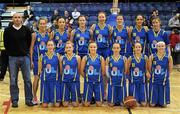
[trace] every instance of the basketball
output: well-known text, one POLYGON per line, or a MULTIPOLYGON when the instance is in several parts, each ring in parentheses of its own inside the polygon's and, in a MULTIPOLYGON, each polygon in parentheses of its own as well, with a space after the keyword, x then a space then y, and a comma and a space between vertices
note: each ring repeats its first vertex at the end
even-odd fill
POLYGON ((133 108, 137 106, 137 104, 136 100, 133 96, 129 96, 125 98, 124 104, 126 108, 133 108))

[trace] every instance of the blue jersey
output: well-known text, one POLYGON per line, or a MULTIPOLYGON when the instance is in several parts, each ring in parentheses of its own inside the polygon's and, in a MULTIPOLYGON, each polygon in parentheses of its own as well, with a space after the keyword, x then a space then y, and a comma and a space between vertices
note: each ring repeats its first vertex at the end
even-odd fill
POLYGON ((108 58, 109 62, 109 67, 108 71, 110 75, 110 77, 109 81, 110 85, 120 86, 124 86, 123 85, 125 78, 124 72, 125 70, 125 63, 124 58, 123 56, 119 56, 119 58, 117 60, 112 56, 108 58))
POLYGON ((98 55, 97 54, 96 58, 93 58, 89 55, 86 56, 86 61, 85 74, 86 72, 85 81, 88 82, 100 82, 102 81, 102 77, 101 64, 102 56, 98 55))
POLYGON ((160 58, 157 58, 159 57, 155 54, 153 54, 153 55, 152 70, 151 68, 152 72, 152 75, 151 80, 152 78, 152 83, 159 83, 161 84, 167 82, 165 81, 169 79, 169 68, 168 70, 169 66, 169 59, 168 54, 165 54, 164 57, 160 58))
POLYGON ((41 34, 42 33, 36 32, 36 40, 34 46, 33 56, 34 60, 38 60, 38 59, 42 53, 43 56, 47 50, 46 45, 47 41, 49 40, 49 36, 47 32, 46 33, 43 37, 41 34))
POLYGON ((75 31, 74 35, 74 39, 75 49, 76 54, 87 54, 88 52, 88 47, 91 36, 90 35, 90 31, 86 29, 83 33, 78 27, 75 31))
POLYGON ((110 29, 108 25, 106 24, 104 28, 100 28, 98 24, 95 25, 94 33, 94 37, 95 41, 97 44, 98 48, 103 49, 104 48, 108 48, 110 43, 110 38, 109 40, 110 34, 110 29))
POLYGON ((45 81, 56 81, 56 77, 58 76, 59 60, 57 54, 54 53, 51 57, 46 54, 44 54, 44 56, 42 58, 42 70, 41 79, 43 79, 45 81))
POLYGON ((63 71, 62 76, 62 81, 64 82, 68 82, 79 81, 79 76, 78 67, 78 63, 77 56, 75 54, 70 58, 68 58, 66 54, 62 57, 62 67, 63 71))
POLYGON ((126 53, 127 45, 128 35, 126 27, 122 27, 124 28, 122 30, 118 30, 117 27, 114 27, 113 29, 112 38, 112 42, 115 43, 115 42, 120 44, 121 48, 120 54, 121 53, 122 54, 126 53))
POLYGON ((150 53, 154 54, 154 52, 155 54, 157 50, 156 47, 157 42, 161 41, 165 42, 166 45, 169 45, 170 42, 167 34, 164 30, 161 30, 157 33, 153 32, 155 31, 151 29, 150 32, 149 30, 147 36, 150 49, 150 53))
POLYGON ((145 54, 145 49, 146 49, 145 45, 146 47, 147 37, 147 33, 144 28, 143 26, 140 31, 135 27, 134 27, 132 31, 132 35, 131 33, 133 44, 134 44, 138 42, 142 45, 142 47, 143 51, 142 49, 143 54, 145 54))
POLYGON ((145 77, 146 67, 146 63, 147 55, 146 57, 143 53, 141 57, 139 61, 135 56, 136 55, 131 56, 130 73, 131 73, 130 77, 131 75, 130 81, 131 79, 131 83, 137 82, 141 83, 145 83, 145 77))
POLYGON ((62 55, 63 53, 64 55, 65 44, 68 39, 68 36, 67 31, 64 31, 62 35, 61 33, 57 31, 58 32, 55 32, 53 41, 55 42, 56 49, 56 53, 58 53, 62 55))

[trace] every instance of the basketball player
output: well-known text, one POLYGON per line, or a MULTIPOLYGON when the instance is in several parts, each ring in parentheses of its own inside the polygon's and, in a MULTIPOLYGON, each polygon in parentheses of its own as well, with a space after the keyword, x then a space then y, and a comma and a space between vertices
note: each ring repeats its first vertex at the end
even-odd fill
POLYGON ((43 81, 43 84, 41 86, 42 103, 42 107, 46 108, 47 106, 48 108, 48 104, 51 103, 56 106, 59 106, 59 103, 56 103, 56 81, 58 80, 59 66, 59 55, 54 52, 54 48, 55 46, 53 41, 51 40, 50 39, 47 43, 47 54, 46 52, 43 56, 42 54, 42 59, 39 60, 39 67, 38 71, 41 76, 41 81, 43 81))
POLYGON ((149 80, 150 76, 150 75, 148 71, 148 57, 140 52, 142 51, 142 47, 140 42, 136 42, 134 45, 134 54, 128 58, 128 67, 129 71, 127 72, 131 73, 128 75, 130 76, 129 81, 129 95, 134 97, 136 99, 137 103, 141 105, 142 106, 146 106, 147 102, 146 84, 146 76, 147 76, 149 80))
MULTIPOLYGON (((45 54, 46 50, 47 52, 46 44, 49 39, 49 35, 47 31, 46 30, 47 19, 43 18, 40 18, 38 22, 38 25, 39 31, 32 34, 32 38, 30 51, 31 67, 32 68, 33 68, 34 77, 33 86, 33 92, 34 100, 33 98, 34 104, 37 104, 38 102, 36 93, 37 93, 39 79, 38 74, 38 60, 41 54, 45 54)), ((41 102, 41 97, 40 100, 41 102)))
POLYGON ((79 106, 79 92, 78 94, 80 88, 79 83, 79 75, 81 59, 80 56, 77 55, 73 53, 73 47, 74 47, 72 42, 71 41, 67 41, 69 42, 66 42, 65 49, 66 54, 65 55, 61 57, 60 62, 60 71, 62 78, 62 103, 64 107, 66 107, 68 106, 70 101, 72 101, 72 105, 75 107, 79 106))
POLYGON ((150 87, 150 106, 159 106, 166 107, 168 103, 169 105, 170 103, 170 84, 169 80, 170 74, 172 70, 173 65, 172 56, 171 56, 165 52, 167 51, 165 50, 166 46, 165 42, 161 41, 156 44, 157 49, 157 53, 156 54, 152 54, 149 58, 149 67, 151 70, 150 87))
POLYGON ((84 78, 84 94, 83 96, 84 106, 90 106, 90 103, 92 99, 93 94, 94 94, 96 103, 97 106, 101 106, 102 104, 104 94, 103 81, 102 76, 106 75, 105 74, 105 62, 102 56, 98 55, 97 52, 97 44, 95 42, 91 42, 89 45, 89 54, 83 57, 81 64, 81 74, 84 78))
POLYGON ((83 15, 81 15, 78 19, 79 26, 78 28, 73 30, 71 33, 71 39, 70 39, 73 43, 74 41, 75 46, 75 50, 74 50, 76 54, 80 56, 82 59, 83 57, 83 56, 87 55, 88 51, 88 46, 91 39, 92 41, 93 34, 92 30, 87 29, 86 24, 86 17, 83 15))
POLYGON ((113 55, 107 58, 106 61, 106 75, 107 75, 109 79, 108 84, 108 102, 109 106, 119 105, 123 106, 123 103, 126 96, 126 79, 125 75, 127 70, 127 60, 125 56, 120 55, 120 50, 121 50, 119 42, 118 43, 114 43, 112 48, 113 54, 113 55))

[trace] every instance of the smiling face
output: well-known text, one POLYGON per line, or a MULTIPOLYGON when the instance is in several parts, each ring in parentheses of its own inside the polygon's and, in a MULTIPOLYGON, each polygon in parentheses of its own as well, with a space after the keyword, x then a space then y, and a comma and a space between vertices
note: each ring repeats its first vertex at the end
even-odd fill
POLYGON ((46 26, 47 24, 46 19, 40 19, 38 24, 39 30, 46 30, 46 26))
POLYGON ((58 20, 58 24, 59 28, 65 28, 65 19, 63 18, 59 18, 58 20))
POLYGON ((138 15, 136 18, 136 25, 138 26, 142 26, 143 22, 143 16, 142 15, 138 15))
POLYGON ((89 47, 90 54, 95 54, 97 50, 97 44, 95 43, 91 43, 90 42, 89 47))
POLYGON ((48 52, 53 52, 54 50, 54 46, 55 48, 54 44, 55 43, 51 40, 47 42, 47 46, 48 52))
POLYGON ((119 25, 123 25, 124 21, 124 20, 122 15, 118 15, 120 16, 117 16, 116 21, 118 26, 119 25))
POLYGON ((79 26, 84 27, 86 26, 86 18, 84 16, 80 16, 78 20, 79 26))
POLYGON ((101 12, 98 14, 98 21, 101 23, 105 23, 106 19, 106 17, 105 13, 101 12))
POLYGON ((140 52, 141 54, 142 48, 142 47, 140 43, 135 43, 134 50, 134 52, 139 54, 140 52))
POLYGON ((73 52, 73 48, 74 50, 73 45, 73 43, 69 42, 67 42, 65 48, 65 52, 68 54, 72 54, 73 52))
POLYGON ((156 30, 160 30, 160 25, 161 23, 159 18, 156 18, 152 20, 153 29, 156 30))
POLYGON ((164 53, 165 51, 166 46, 164 42, 159 42, 156 44, 157 52, 164 53))

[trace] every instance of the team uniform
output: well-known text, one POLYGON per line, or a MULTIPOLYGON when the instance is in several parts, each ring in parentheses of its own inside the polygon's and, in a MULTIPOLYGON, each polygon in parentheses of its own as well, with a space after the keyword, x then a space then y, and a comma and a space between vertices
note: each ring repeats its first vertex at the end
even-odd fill
POLYGON ((79 98, 80 91, 80 87, 79 83, 80 79, 78 70, 78 64, 77 55, 74 54, 71 58, 68 58, 66 54, 62 57, 62 67, 63 71, 62 76, 62 102, 67 102, 71 101, 74 102, 78 102, 79 98))
POLYGON ((89 42, 91 38, 90 32, 87 28, 86 30, 82 32, 79 28, 75 29, 74 38, 73 37, 74 41, 73 41, 75 45, 75 49, 74 47, 75 51, 75 53, 81 57, 81 58, 86 55, 87 55, 88 51, 89 42))
POLYGON ((167 33, 163 30, 162 29, 157 33, 152 29, 148 31, 147 34, 148 38, 147 36, 148 40, 148 41, 150 49, 150 53, 153 54, 157 52, 156 45, 159 41, 161 41, 165 42, 166 45, 169 45, 170 43, 167 33))
POLYGON ((58 68, 59 70, 59 60, 57 54, 54 53, 51 57, 46 54, 45 53, 43 57, 42 58, 42 66, 41 81, 44 83, 41 83, 41 96, 40 94, 42 101, 42 103, 54 103, 59 102, 59 99, 61 99, 56 97, 58 96, 56 90, 57 92, 56 84, 57 86, 57 77, 59 72, 58 68))
POLYGON ((124 56, 121 56, 117 59, 116 59, 112 56, 108 58, 107 58, 109 62, 109 67, 108 71, 110 76, 108 82, 108 102, 111 103, 116 104, 120 104, 122 105, 126 96, 127 96, 126 93, 126 78, 124 73, 125 71, 124 72, 125 68, 125 64, 124 66, 125 63, 124 56))
POLYGON ((161 58, 157 58, 159 57, 155 54, 153 54, 152 67, 151 71, 152 71, 150 82, 150 104, 153 104, 163 106, 167 104, 170 104, 170 90, 169 73, 169 58, 168 54, 165 54, 165 56, 161 58))
POLYGON ((101 64, 102 56, 98 55, 94 59, 89 55, 85 56, 86 58, 86 64, 85 69, 84 73, 85 71, 84 84, 84 90, 83 101, 86 102, 91 102, 93 95, 94 92, 95 100, 95 101, 100 102, 102 102, 104 95, 104 89, 103 85, 102 76, 101 64))
POLYGON ((112 43, 119 43, 121 48, 120 53, 120 55, 126 56, 125 55, 127 52, 127 47, 128 39, 128 35, 126 27, 124 26, 122 30, 118 30, 116 26, 113 28, 112 37, 112 43))
POLYGON ((65 53, 64 54, 65 47, 65 43, 66 43, 68 39, 68 35, 67 31, 64 31, 62 35, 60 32, 56 31, 54 35, 53 41, 55 42, 55 47, 56 45, 55 52, 61 54, 59 55, 64 55, 65 53))
POLYGON ((146 55, 142 54, 140 60, 136 60, 138 59, 134 55, 130 57, 131 62, 130 65, 130 72, 129 89, 129 94, 130 96, 134 96, 136 100, 139 104, 144 103, 148 102, 147 101, 147 99, 148 95, 147 97, 146 84, 146 63, 147 59, 148 59, 146 55))
POLYGON ((110 55, 111 51, 110 53, 110 49, 109 47, 111 42, 110 39, 111 30, 110 32, 110 26, 106 24, 104 28, 100 28, 98 24, 95 25, 94 33, 94 37, 95 41, 97 44, 98 50, 97 48, 97 53, 103 57, 106 58, 110 55))
POLYGON ((147 33, 144 27, 142 27, 140 31, 135 27, 134 27, 131 34, 132 38, 133 44, 137 43, 137 42, 141 44, 142 48, 142 53, 147 55, 148 53, 148 49, 147 51, 148 47, 146 44, 147 44, 147 33))
POLYGON ((34 66, 33 71, 34 75, 38 75, 38 60, 41 55, 44 55, 47 50, 46 45, 47 41, 49 40, 49 36, 47 32, 46 33, 43 37, 41 34, 42 33, 36 32, 36 40, 34 45, 33 56, 33 60, 34 66))

